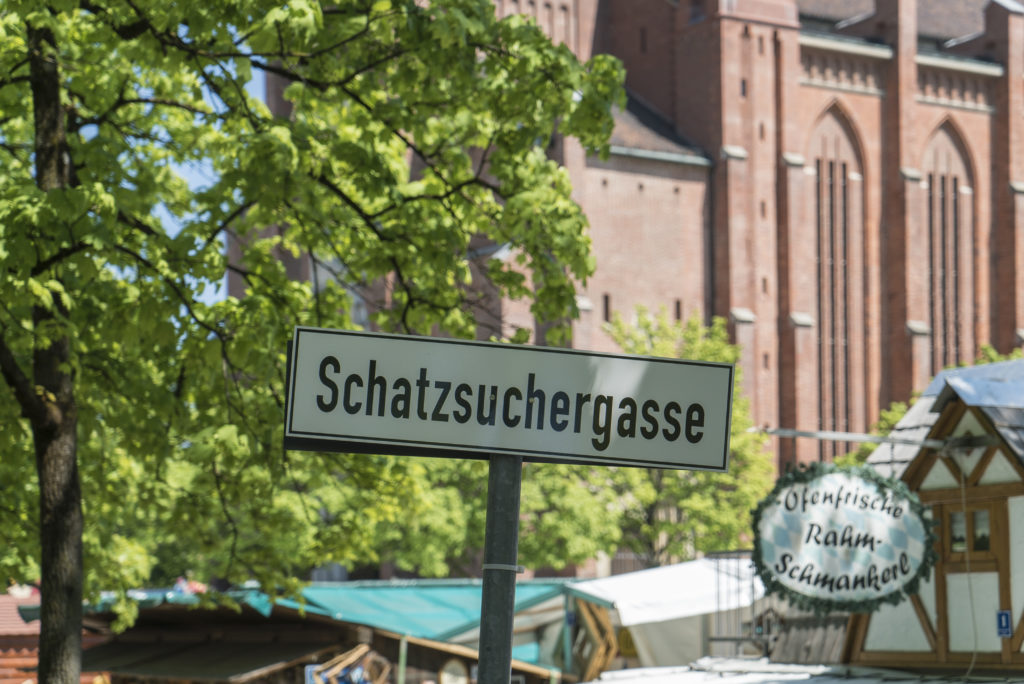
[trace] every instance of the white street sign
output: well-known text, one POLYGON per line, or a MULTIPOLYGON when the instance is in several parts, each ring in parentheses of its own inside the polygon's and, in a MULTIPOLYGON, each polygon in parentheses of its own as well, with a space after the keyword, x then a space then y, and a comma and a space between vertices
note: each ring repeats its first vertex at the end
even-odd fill
POLYGON ((727 471, 733 376, 733 365, 660 358, 589 353, 563 349, 298 327, 290 348, 285 434, 285 447, 292 449, 486 458, 491 453, 513 454, 535 461, 727 471))

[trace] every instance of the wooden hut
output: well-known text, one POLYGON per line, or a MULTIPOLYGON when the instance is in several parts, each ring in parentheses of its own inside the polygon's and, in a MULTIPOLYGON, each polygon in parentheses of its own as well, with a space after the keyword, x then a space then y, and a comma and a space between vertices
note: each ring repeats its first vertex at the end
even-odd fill
POLYGON ((887 444, 877 449, 867 461, 879 471, 903 480, 928 509, 936 527, 938 560, 930 578, 909 601, 850 619, 845 658, 855 664, 953 672, 996 672, 1024 674, 1024 423, 1024 359, 941 372, 897 425, 892 435, 927 443, 923 445, 887 444))

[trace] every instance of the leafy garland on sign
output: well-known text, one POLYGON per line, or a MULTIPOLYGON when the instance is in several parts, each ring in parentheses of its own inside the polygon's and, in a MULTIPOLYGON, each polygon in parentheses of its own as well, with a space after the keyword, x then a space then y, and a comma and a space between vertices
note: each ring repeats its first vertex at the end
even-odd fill
POLYGON ((933 529, 939 524, 926 516, 927 512, 915 493, 910 490, 904 482, 883 476, 869 466, 841 467, 826 463, 813 463, 785 473, 779 478, 771 492, 758 504, 753 513, 754 547, 753 560, 757 574, 761 579, 767 594, 777 593, 799 608, 811 611, 819 615, 832 611, 840 611, 854 613, 872 613, 884 604, 898 604, 909 596, 918 593, 920 583, 927 580, 938 558, 935 548, 936 536, 933 529), (919 566, 911 579, 904 583, 901 588, 876 598, 861 600, 837 600, 810 596, 793 590, 780 582, 773 571, 764 564, 760 525, 762 513, 775 502, 781 491, 791 486, 808 483, 832 473, 843 473, 871 482, 883 493, 887 490, 906 500, 911 512, 924 522, 925 536, 925 553, 919 566))

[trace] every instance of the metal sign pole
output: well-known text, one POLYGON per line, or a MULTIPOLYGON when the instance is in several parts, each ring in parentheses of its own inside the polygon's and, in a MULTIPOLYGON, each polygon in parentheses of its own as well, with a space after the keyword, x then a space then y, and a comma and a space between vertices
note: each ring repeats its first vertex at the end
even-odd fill
POLYGON ((289 349, 284 448, 338 452, 490 459, 484 554, 478 679, 479 684, 510 684, 516 574, 523 571, 517 564, 522 460, 589 465, 728 471, 734 366, 728 364, 584 352, 569 349, 297 327, 289 349), (628 405, 642 406, 645 425, 639 432, 616 430, 613 419, 628 405))
POLYGON ((520 500, 522 469, 522 456, 491 454, 489 461, 489 472, 484 552, 478 678, 478 684, 509 684, 511 677, 511 658, 515 595, 516 574, 523 570, 517 564, 520 500))

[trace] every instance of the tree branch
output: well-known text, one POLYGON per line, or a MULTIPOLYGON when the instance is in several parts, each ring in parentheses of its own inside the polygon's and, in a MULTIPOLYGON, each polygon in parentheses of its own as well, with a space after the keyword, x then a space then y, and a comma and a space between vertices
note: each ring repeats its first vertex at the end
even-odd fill
POLYGON ((241 204, 237 207, 221 221, 219 225, 217 226, 206 235, 203 247, 204 249, 209 246, 211 242, 215 239, 217 235, 228 230, 232 222, 257 203, 255 201, 249 201, 241 204))
POLYGON ((65 246, 49 257, 37 263, 31 270, 31 276, 35 277, 43 273, 56 264, 73 255, 87 248, 87 244, 83 242, 77 242, 71 245, 65 246))
POLYGON ((117 25, 108 20, 109 16, 106 8, 98 6, 89 0, 81 0, 80 3, 81 8, 94 14, 103 17, 109 27, 121 38, 127 41, 132 40, 146 33, 151 27, 148 21, 143 19, 138 20, 129 24, 117 25))
MULTIPOLYGON (((30 77, 27 75, 22 75, 20 76, 14 76, 1 80, 0 81, 0 88, 19 83, 30 82, 30 77)), ((24 61, 11 68, 12 73, 17 68, 25 63, 24 61)))
MULTIPOLYGON (((41 399, 35 391, 33 384, 28 376, 21 367, 5 340, 0 336, 0 373, 13 392, 17 401, 22 409, 22 415, 34 422, 44 420, 46 416, 46 408, 41 399)), ((0 332, 6 333, 7 326, 0 326, 0 332)))
POLYGON ((205 115, 210 113, 200 108, 178 101, 165 98, 127 98, 119 100, 118 105, 143 104, 149 104, 159 106, 164 106, 176 108, 184 110, 194 114, 205 115))
POLYGON ((117 219, 128 226, 138 230, 148 237, 156 239, 161 235, 150 226, 136 217, 129 215, 122 211, 118 211, 117 215, 117 219))

